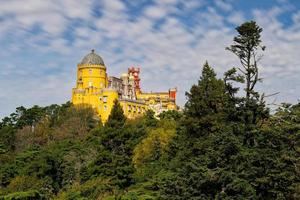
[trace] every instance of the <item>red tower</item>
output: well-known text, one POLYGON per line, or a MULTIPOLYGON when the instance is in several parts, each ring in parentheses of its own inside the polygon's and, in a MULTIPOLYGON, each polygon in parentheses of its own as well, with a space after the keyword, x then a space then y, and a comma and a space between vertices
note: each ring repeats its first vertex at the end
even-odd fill
POLYGON ((176 100, 176 98, 177 88, 171 88, 173 89, 169 89, 169 98, 176 100))
POLYGON ((141 91, 140 84, 140 80, 139 76, 140 72, 140 68, 139 68, 132 67, 128 68, 128 74, 133 76, 134 77, 135 89, 136 92, 140 92, 141 91))

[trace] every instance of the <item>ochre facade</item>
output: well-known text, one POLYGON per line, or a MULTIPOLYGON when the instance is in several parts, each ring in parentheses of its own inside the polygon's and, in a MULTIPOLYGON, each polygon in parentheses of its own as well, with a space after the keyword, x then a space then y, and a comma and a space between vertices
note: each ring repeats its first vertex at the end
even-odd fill
POLYGON ((85 104, 91 105, 95 110, 102 122, 105 123, 109 116, 115 100, 117 99, 122 107, 126 117, 131 119, 143 115, 148 109, 152 109, 155 113, 157 115, 166 110, 177 110, 176 99, 176 88, 171 89, 167 92, 157 92, 145 93, 141 91, 139 74, 141 69, 130 67, 127 73, 123 73, 120 78, 109 76, 107 74, 105 65, 102 58, 93 51, 84 57, 77 67, 77 77, 76 86, 72 91, 72 102, 74 105, 85 104))

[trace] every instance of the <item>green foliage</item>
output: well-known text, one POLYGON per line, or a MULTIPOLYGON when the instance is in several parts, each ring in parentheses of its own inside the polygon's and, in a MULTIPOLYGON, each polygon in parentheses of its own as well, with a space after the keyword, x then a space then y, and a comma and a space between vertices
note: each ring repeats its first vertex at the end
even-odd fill
MULTIPOLYGON (((258 102, 254 99, 236 98, 234 93, 239 90, 229 86, 227 81, 217 80, 213 71, 206 63, 203 69, 202 75, 197 85, 192 86, 190 93, 187 93, 188 101, 185 108, 185 118, 178 129, 172 145, 170 155, 174 157, 165 168, 158 173, 153 180, 152 185, 159 189, 159 199, 287 199, 294 199, 297 195, 297 185, 299 185, 299 176, 297 150, 290 147, 293 139, 299 147, 299 137, 291 136, 289 131, 280 130, 282 124, 273 125, 273 118, 269 118, 268 112, 263 103, 258 102)), ((292 112, 287 107, 280 110, 280 115, 289 117, 292 112)), ((239 80, 233 71, 227 73, 227 80, 239 80)))
POLYGON ((262 28, 257 25, 255 21, 249 21, 251 22, 246 22, 236 28, 238 35, 234 37, 234 44, 226 48, 228 50, 232 52, 239 58, 242 68, 238 68, 242 75, 240 76, 241 80, 245 81, 246 85, 245 89, 246 95, 247 100, 251 98, 251 97, 258 98, 259 94, 253 90, 257 82, 261 80, 259 77, 258 67, 257 64, 260 59, 257 51, 258 49, 265 50, 265 46, 261 46, 261 41, 260 37, 261 37, 262 28))
POLYGON ((199 80, 197 85, 193 85, 190 90, 191 91, 186 93, 187 99, 184 112, 185 114, 185 118, 183 121, 188 134, 192 137, 197 137, 204 134, 215 131, 222 128, 222 121, 229 115, 225 112, 230 109, 231 106, 229 96, 226 90, 225 84, 223 80, 217 79, 214 71, 206 62, 203 67, 202 74, 199 80))
POLYGON ((118 125, 114 127, 108 126, 98 129, 93 131, 93 137, 89 139, 92 140, 97 141, 99 151, 97 155, 93 161, 86 168, 82 170, 82 180, 87 180, 91 178, 97 177, 110 178, 113 184, 116 189, 123 189, 127 187, 133 183, 133 175, 134 169, 131 160, 133 149, 137 144, 145 133, 145 130, 133 127, 132 125, 128 125, 124 126, 120 129, 118 125))
POLYGON ((107 196, 108 196, 114 193, 113 189, 109 180, 102 179, 100 178, 95 178, 97 179, 93 179, 89 180, 82 184, 75 183, 69 190, 60 192, 54 199, 57 200, 78 200, 99 199, 103 199, 107 196))
POLYGON ((156 126, 158 121, 155 116, 155 114, 153 110, 149 109, 150 110, 147 110, 144 117, 145 125, 148 127, 154 127, 156 126))
POLYGON ((7 195, 1 197, 0 195, 0 200, 43 200, 45 199, 38 191, 34 190, 29 190, 31 191, 21 192, 17 192, 7 195))
POLYGON ((33 190, 37 190, 37 191, 42 187, 43 183, 41 180, 33 176, 15 176, 17 177, 13 178, 7 187, 7 189, 4 193, 19 192, 33 190))
POLYGON ((52 105, 44 107, 35 106, 31 108, 18 107, 14 113, 4 118, 0 124, 0 199, 73 199, 77 200, 102 199, 229 199, 300 199, 300 105, 282 104, 274 114, 270 115, 262 95, 253 89, 258 79, 258 70, 254 55, 260 47, 260 39, 261 29, 253 22, 248 22, 236 28, 239 35, 234 38, 234 44, 228 48, 240 58, 243 68, 234 68, 228 71, 219 79, 213 69, 205 62, 199 82, 186 93, 187 99, 183 113, 172 111, 163 112, 156 118, 153 111, 148 110, 143 117, 133 120, 126 120, 121 107, 116 100, 108 120, 104 127, 96 123, 94 110, 86 105, 74 107, 69 103, 61 105, 52 105), (238 97, 239 85, 234 83, 245 83, 246 97, 238 97), (246 69, 246 74, 240 71, 246 69), (250 62, 246 63, 250 55, 250 62))
POLYGON ((122 108, 118 101, 119 100, 115 100, 110 114, 108 120, 105 125, 109 127, 113 127, 120 126, 122 127, 125 124, 126 118, 125 116, 122 108))
POLYGON ((203 65, 202 75, 197 85, 193 85, 190 90, 191 91, 186 93, 187 101, 185 107, 185 114, 189 116, 197 117, 197 118, 208 115, 210 113, 217 113, 224 110, 225 103, 227 97, 225 91, 225 87, 224 83, 221 79, 217 79, 214 70, 209 66, 207 62, 203 65))
POLYGON ((0 129, 0 154, 6 153, 6 152, 14 150, 15 131, 11 126, 5 126, 0 129))
POLYGON ((157 128, 150 130, 146 137, 138 144, 135 147, 133 151, 132 162, 136 170, 135 176, 138 181, 148 179, 158 172, 162 169, 163 163, 167 161, 169 150, 170 152, 170 144, 172 140, 176 134, 176 122, 172 120, 167 120, 165 119, 158 122, 157 128))
POLYGON ((181 119, 183 116, 184 115, 180 112, 175 110, 167 110, 169 111, 164 111, 161 113, 160 113, 158 117, 159 117, 159 119, 173 120, 177 121, 181 119))
POLYGON ((30 126, 33 127, 44 118, 48 118, 51 122, 51 126, 52 125, 56 122, 66 113, 67 109, 71 107, 71 102, 66 102, 68 103, 63 104, 60 106, 56 104, 50 105, 51 106, 41 107, 36 105, 31 108, 26 109, 25 107, 21 106, 16 108, 16 111, 13 113, 8 117, 3 118, 2 122, 0 124, 0 128, 4 127, 5 126, 9 126, 18 129, 20 129, 26 126, 30 126))
POLYGON ((236 55, 241 63, 241 67, 238 68, 240 74, 238 74, 236 69, 234 68, 225 73, 225 78, 224 78, 228 91, 232 98, 232 102, 236 104, 236 109, 232 111, 233 115, 231 117, 244 124, 240 127, 240 131, 244 136, 244 145, 254 146, 256 145, 259 132, 259 127, 269 116, 269 109, 265 107, 264 94, 261 95, 255 91, 255 87, 258 81, 261 81, 259 74, 258 63, 262 56, 258 55, 260 50, 264 51, 265 47, 261 45, 261 36, 262 28, 257 25, 253 20, 249 22, 246 22, 236 28, 238 35, 234 37, 234 44, 226 49, 230 51, 236 55), (234 97, 234 92, 237 92, 237 88, 232 87, 232 82, 243 83, 245 82, 245 86, 244 90, 246 94, 244 98, 234 97))

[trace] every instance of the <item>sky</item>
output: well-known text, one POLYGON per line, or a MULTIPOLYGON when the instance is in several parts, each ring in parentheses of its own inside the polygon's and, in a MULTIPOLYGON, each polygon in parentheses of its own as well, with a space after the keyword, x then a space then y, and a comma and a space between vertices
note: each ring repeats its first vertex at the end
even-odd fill
POLYGON ((141 67, 141 86, 143 91, 164 91, 174 87, 178 88, 177 103, 182 107, 186 101, 185 94, 193 84, 198 82, 203 64, 207 61, 215 70, 220 78, 230 68, 239 66, 239 60, 230 52, 224 49, 231 44, 236 32, 234 28, 246 21, 254 20, 263 28, 262 41, 266 48, 260 63, 260 74, 264 81, 258 85, 258 90, 267 94, 280 93, 267 99, 269 104, 278 104, 282 102, 297 103, 300 96, 300 24, 300 1, 295 0, 146 0, 0 0, 0 119, 15 111, 15 107, 22 106, 29 107, 35 105, 45 106, 52 104, 60 104, 70 100, 71 96, 71 89, 75 86, 77 65, 85 55, 93 49, 103 58, 109 75, 118 77, 131 66, 141 67))

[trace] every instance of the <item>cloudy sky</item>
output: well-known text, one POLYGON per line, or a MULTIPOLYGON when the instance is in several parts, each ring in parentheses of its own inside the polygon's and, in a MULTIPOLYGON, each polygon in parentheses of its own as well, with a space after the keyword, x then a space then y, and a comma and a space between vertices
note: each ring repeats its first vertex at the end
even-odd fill
POLYGON ((55 103, 63 103, 71 99, 71 89, 75 86, 76 64, 93 48, 104 59, 109 75, 118 76, 130 66, 141 66, 142 90, 147 91, 162 91, 175 86, 178 86, 178 104, 183 105, 185 101, 184 93, 199 77, 203 63, 207 60, 215 69, 220 78, 227 69, 238 65, 238 60, 224 48, 230 45, 235 34, 234 28, 246 20, 255 20, 264 29, 262 37, 263 42, 267 47, 261 62, 261 74, 265 81, 258 88, 268 94, 280 92, 277 96, 267 101, 276 103, 285 102, 297 103, 300 95, 300 1, 296 0, 164 0, 151 1, 146 0, 0 0, 0 118, 14 111, 16 107, 22 105, 27 107, 35 104, 43 106, 55 103))

